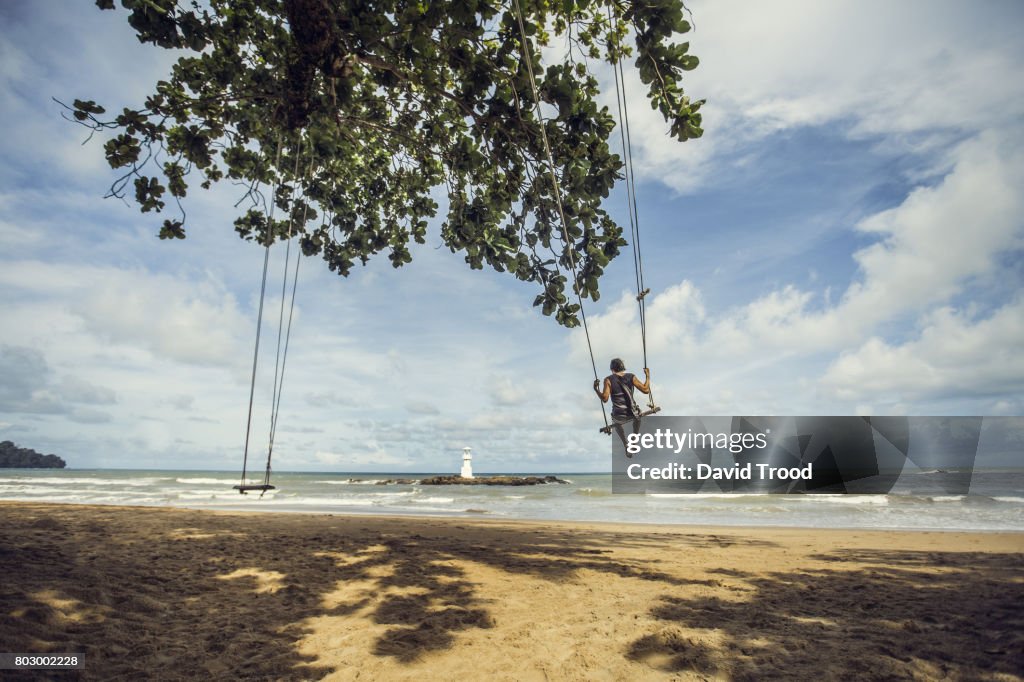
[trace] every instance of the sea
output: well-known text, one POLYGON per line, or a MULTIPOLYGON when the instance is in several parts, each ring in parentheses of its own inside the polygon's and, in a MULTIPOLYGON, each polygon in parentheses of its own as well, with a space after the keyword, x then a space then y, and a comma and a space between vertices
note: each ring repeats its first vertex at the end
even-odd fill
POLYGON ((968 494, 948 495, 952 477, 963 475, 942 471, 926 471, 903 477, 891 493, 870 495, 816 494, 794 495, 766 494, 613 494, 611 474, 555 474, 567 483, 516 487, 402 484, 384 483, 390 479, 418 479, 432 475, 403 473, 275 472, 272 478, 275 490, 242 494, 231 487, 240 483, 238 473, 225 471, 90 469, 0 469, 0 500, 294 513, 370 514, 662 524, 966 531, 1024 531, 1024 469, 973 471, 968 494))

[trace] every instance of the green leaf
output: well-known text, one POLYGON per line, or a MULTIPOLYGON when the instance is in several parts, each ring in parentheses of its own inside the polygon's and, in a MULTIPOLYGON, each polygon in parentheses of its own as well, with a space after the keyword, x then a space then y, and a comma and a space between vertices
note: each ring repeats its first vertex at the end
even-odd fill
MULTIPOLYGON (((347 277, 355 263, 385 255, 396 268, 412 261, 411 245, 438 241, 463 257, 467 267, 507 272, 541 290, 533 304, 568 328, 579 323, 569 260, 577 264, 582 296, 597 300, 600 277, 625 243, 604 202, 623 175, 615 119, 604 105, 592 65, 622 56, 632 59, 650 106, 664 118, 675 140, 700 138, 702 100, 691 101, 682 81, 700 62, 677 37, 691 28, 679 0, 625 0, 615 5, 618 17, 609 23, 607 4, 578 0, 523 3, 528 58, 537 83, 530 83, 517 20, 507 5, 471 0, 394 3, 311 3, 306 0, 241 0, 195 3, 170 0, 122 0, 120 12, 143 44, 178 50, 173 65, 139 106, 129 106, 110 122, 96 119, 106 111, 92 99, 74 99, 71 119, 110 136, 102 146, 109 166, 123 170, 113 195, 129 194, 144 213, 162 211, 167 193, 183 204, 191 184, 207 190, 223 180, 236 189, 240 208, 233 226, 240 238, 265 243, 294 236, 306 255, 320 255, 332 271, 347 277), (544 43, 566 45, 562 62, 552 62, 544 43), (533 108, 535 84, 544 103, 542 119, 533 108), (262 204, 274 204, 275 219, 265 216, 262 204), (557 197, 550 176, 552 164, 560 185, 557 197), (437 217, 438 237, 427 227, 437 217), (572 243, 562 244, 563 228, 572 243)), ((184 215, 161 226, 162 239, 185 238, 184 215)), ((100 9, 114 9, 114 0, 98 0, 100 9)))

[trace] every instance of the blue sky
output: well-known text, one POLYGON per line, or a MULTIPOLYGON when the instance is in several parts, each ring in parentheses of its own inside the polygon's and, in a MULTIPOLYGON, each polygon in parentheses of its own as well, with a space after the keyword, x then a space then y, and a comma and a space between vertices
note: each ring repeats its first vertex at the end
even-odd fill
MULTIPOLYGON (((649 359, 657 396, 666 414, 1023 414, 1024 410, 1024 270, 1024 83, 1023 6, 1017 3, 881 2, 694 2, 692 49, 703 61, 686 86, 693 97, 707 97, 704 138, 678 145, 647 106, 635 76, 628 83, 646 276, 653 291, 648 308, 649 359)), ((155 239, 159 221, 104 195, 111 179, 98 138, 83 146, 84 130, 63 120, 52 99, 93 98, 111 109, 140 103, 171 63, 170 54, 137 43, 121 12, 100 12, 90 4, 16 1, 0 4, 0 149, 0 439, 59 454, 76 467, 239 468, 241 459, 263 250, 236 238, 231 226, 237 194, 231 186, 188 197, 189 239, 171 244, 155 239)), ((474 271, 440 244, 436 229, 409 266, 396 272, 385 259, 339 279, 316 258, 303 261, 274 465, 281 470, 454 471, 464 444, 473 446, 479 471, 606 471, 609 453, 582 333, 566 331, 531 307, 534 289, 500 273, 474 271)), ((629 253, 608 268, 601 301, 587 307, 601 375, 614 355, 635 371, 642 367, 629 253)), ((257 393, 255 461, 266 438, 273 357, 263 355, 257 393)), ((271 314, 276 321, 282 252, 272 254, 271 314)), ((626 201, 620 192, 608 204, 624 221, 626 201)))

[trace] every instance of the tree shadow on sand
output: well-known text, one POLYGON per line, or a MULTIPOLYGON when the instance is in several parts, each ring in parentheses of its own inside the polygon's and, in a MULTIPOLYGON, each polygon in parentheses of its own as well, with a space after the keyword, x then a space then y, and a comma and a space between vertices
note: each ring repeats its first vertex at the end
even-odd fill
POLYGON ((746 588, 734 599, 714 597, 688 598, 664 596, 651 614, 667 624, 661 631, 634 640, 626 657, 668 672, 690 671, 707 675, 723 675, 734 680, 794 679, 814 670, 817 679, 1000 679, 1024 673, 1024 583, 1018 554, 849 550, 810 558, 840 564, 837 569, 753 575, 729 569, 728 575, 742 580, 746 588))
MULTIPOLYGON (((443 543, 418 535, 380 538, 380 543, 359 560, 338 562, 336 578, 341 584, 369 583, 371 593, 387 594, 374 609, 373 622, 392 626, 376 642, 372 653, 407 663, 418 659, 426 652, 450 648, 455 642, 455 633, 472 628, 492 629, 496 624, 486 607, 490 600, 478 593, 459 567, 451 565, 451 561, 470 561, 511 573, 559 582, 569 579, 579 570, 591 570, 629 578, 659 582, 667 585, 710 584, 714 581, 685 580, 651 568, 648 563, 613 560, 606 556, 611 550, 603 547, 618 546, 618 539, 589 531, 583 538, 564 532, 533 528, 525 530, 506 527, 497 532, 496 540, 487 543, 446 534, 443 543), (390 588, 413 590, 414 594, 388 594, 390 588)), ((692 544, 717 542, 694 535, 681 540, 692 544)), ((367 602, 361 601, 352 606, 365 607, 367 602)))
MULTIPOLYGON (((312 633, 310 622, 323 617, 347 615, 387 627, 372 646, 371 653, 405 663, 456 644, 459 631, 495 627, 488 600, 458 566, 460 561, 475 562, 504 572, 559 582, 584 569, 669 587, 716 582, 681 579, 644 562, 611 558, 610 552, 624 540, 639 544, 638 535, 541 527, 494 526, 479 535, 446 521, 361 520, 357 517, 275 516, 272 525, 258 515, 214 514, 189 511, 19 504, 0 506, 0 641, 7 652, 86 652, 87 670, 66 675, 86 679, 134 679, 156 675, 164 679, 225 678, 317 679, 337 669, 301 652, 296 643, 312 633), (431 530, 432 536, 407 534, 410 522, 431 530), (361 588, 341 599, 336 595, 352 584, 361 588)), ((671 542, 698 547, 720 547, 719 541, 698 535, 675 536, 671 542)), ((648 540, 653 547, 665 539, 652 536, 648 540)))

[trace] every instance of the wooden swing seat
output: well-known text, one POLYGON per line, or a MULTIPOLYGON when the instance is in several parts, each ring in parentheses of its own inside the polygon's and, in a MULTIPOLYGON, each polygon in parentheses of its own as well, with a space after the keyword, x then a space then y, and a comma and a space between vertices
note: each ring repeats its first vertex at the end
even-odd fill
POLYGON ((276 486, 265 484, 258 485, 236 485, 232 488, 238 490, 242 495, 250 491, 259 491, 264 492, 268 490, 276 489, 276 486))
POLYGON ((619 421, 614 421, 610 424, 599 429, 600 432, 607 434, 611 434, 612 430, 617 426, 621 426, 654 414, 660 412, 661 408, 657 406, 654 406, 643 412, 637 417, 619 421))

